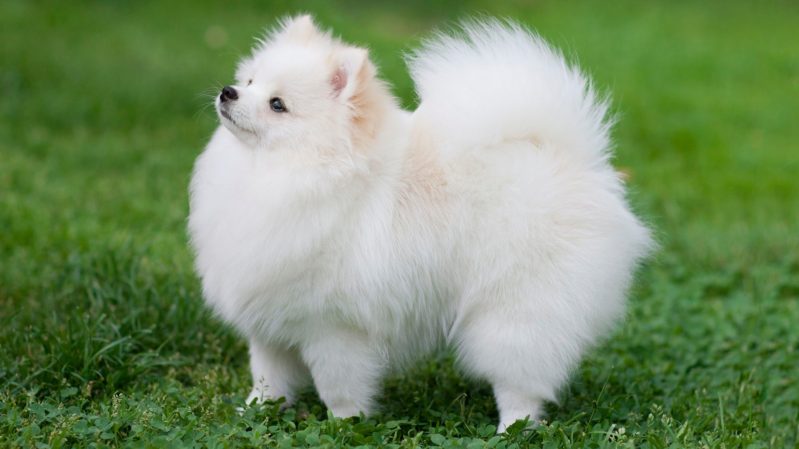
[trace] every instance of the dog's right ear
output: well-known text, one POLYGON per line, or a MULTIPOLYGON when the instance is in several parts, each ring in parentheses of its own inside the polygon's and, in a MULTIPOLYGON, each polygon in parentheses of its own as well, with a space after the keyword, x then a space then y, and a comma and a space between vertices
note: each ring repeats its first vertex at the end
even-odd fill
POLYGON ((369 61, 367 50, 362 48, 346 46, 338 50, 334 63, 335 67, 330 80, 330 84, 333 90, 334 96, 344 101, 350 100, 369 79, 372 75, 373 70, 369 61))

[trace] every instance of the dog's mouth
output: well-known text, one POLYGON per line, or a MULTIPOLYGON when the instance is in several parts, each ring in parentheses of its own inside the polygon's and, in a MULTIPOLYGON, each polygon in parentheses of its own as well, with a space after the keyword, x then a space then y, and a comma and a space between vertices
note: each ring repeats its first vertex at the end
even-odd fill
POLYGON ((235 122, 232 118, 228 111, 222 108, 220 108, 219 111, 220 115, 229 121, 235 124, 235 122))
POLYGON ((231 126, 240 131, 249 134, 255 134, 255 131, 246 127, 245 127, 238 123, 232 117, 230 112, 224 107, 219 107, 217 109, 220 116, 224 119, 222 124, 226 126, 231 130, 231 126))

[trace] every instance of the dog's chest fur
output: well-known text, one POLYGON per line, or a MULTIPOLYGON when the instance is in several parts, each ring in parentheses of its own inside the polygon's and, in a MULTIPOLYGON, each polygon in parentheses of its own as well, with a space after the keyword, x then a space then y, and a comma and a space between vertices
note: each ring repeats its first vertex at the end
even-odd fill
MULTIPOLYGON (((191 228, 206 297, 218 313, 249 335, 290 345, 299 345, 313 333, 323 333, 331 326, 345 326, 370 335, 396 359, 403 360, 438 346, 445 335, 451 310, 445 310, 444 296, 452 296, 441 269, 446 250, 438 227, 425 225, 426 211, 422 193, 405 190, 391 180, 382 187, 369 186, 369 195, 363 195, 364 187, 356 183, 331 186, 329 194, 317 186, 306 188, 301 175, 259 165, 246 151, 236 154, 231 142, 213 142, 198 163, 193 184, 191 228)), ((215 139, 228 139, 223 130, 215 139)))

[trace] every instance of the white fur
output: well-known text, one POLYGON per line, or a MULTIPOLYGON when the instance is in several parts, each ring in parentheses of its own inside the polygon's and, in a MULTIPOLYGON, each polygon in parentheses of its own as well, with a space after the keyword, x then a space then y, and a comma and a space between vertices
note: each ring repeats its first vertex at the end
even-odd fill
POLYGON ((248 400, 285 397, 290 404, 298 388, 313 383, 334 416, 369 414, 383 375, 448 344, 455 349, 463 370, 492 384, 500 414, 500 431, 519 418, 539 419, 543 401, 552 400, 585 350, 622 314, 625 294, 637 263, 650 249, 649 233, 628 209, 621 181, 608 162, 609 142, 605 103, 597 100, 585 77, 537 37, 518 26, 491 21, 464 26, 464 37, 439 36, 412 57, 410 64, 422 103, 413 114, 401 110, 377 77, 365 51, 349 46, 317 29, 308 16, 287 20, 240 64, 236 85, 239 95, 203 153, 197 161, 191 185, 190 233, 205 297, 217 313, 249 338, 254 388, 248 400), (269 98, 282 97, 290 112, 278 113, 269 110, 269 98))

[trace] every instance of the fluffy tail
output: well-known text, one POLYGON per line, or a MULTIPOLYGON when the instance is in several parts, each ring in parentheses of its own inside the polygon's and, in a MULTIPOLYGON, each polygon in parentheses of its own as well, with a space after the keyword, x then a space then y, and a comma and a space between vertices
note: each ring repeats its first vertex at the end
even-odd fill
POLYGON ((574 152, 592 159, 605 159, 609 144, 609 123, 606 119, 607 102, 598 98, 589 81, 577 68, 568 64, 560 53, 548 46, 542 39, 515 23, 490 20, 463 24, 461 36, 441 34, 424 44, 422 48, 408 57, 408 61, 421 103, 418 111, 433 134, 442 137, 441 141, 452 145, 452 149, 485 146, 512 140, 528 140, 539 145, 553 146, 555 150, 574 152))

